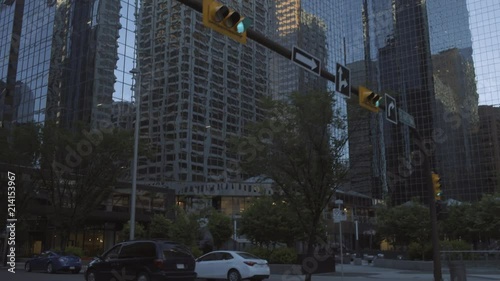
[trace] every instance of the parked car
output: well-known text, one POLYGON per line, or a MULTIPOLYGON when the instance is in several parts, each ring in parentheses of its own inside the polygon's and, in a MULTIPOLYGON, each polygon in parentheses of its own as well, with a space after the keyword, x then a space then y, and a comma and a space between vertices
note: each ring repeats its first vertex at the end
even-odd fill
POLYGON ((246 252, 236 251, 212 251, 196 259, 196 271, 198 278, 211 279, 226 279, 230 281, 239 281, 243 279, 260 280, 269 278, 270 273, 270 269, 267 261, 246 252))
POLYGON ((49 273, 54 273, 58 271, 69 271, 73 273, 79 273, 82 265, 79 257, 72 255, 67 255, 61 252, 55 251, 46 251, 38 255, 37 255, 25 262, 25 269, 27 272, 39 270, 43 270, 49 273))
POLYGON ((164 240, 136 240, 116 244, 101 256, 95 258, 91 261, 85 274, 86 281, 132 280, 137 281, 152 281, 181 280, 192 281, 196 279, 195 262, 193 255, 187 247, 181 244, 175 242, 164 240))

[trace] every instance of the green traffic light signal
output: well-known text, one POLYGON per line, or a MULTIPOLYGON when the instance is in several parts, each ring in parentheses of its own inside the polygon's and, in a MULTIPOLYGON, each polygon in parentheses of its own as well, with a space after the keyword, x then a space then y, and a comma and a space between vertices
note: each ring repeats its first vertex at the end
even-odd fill
POLYGON ((239 33, 243 33, 251 26, 252 22, 249 18, 245 18, 237 24, 237 32, 239 33))

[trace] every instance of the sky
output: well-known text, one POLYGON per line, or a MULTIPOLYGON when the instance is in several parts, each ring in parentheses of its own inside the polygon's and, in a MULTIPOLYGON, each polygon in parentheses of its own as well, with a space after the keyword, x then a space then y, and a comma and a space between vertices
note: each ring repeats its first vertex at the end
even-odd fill
POLYGON ((500 1, 496 0, 468 0, 467 2, 469 13, 469 19, 472 36, 474 65, 477 78, 477 87, 479 95, 479 105, 500 105, 500 95, 498 91, 500 88, 500 1))

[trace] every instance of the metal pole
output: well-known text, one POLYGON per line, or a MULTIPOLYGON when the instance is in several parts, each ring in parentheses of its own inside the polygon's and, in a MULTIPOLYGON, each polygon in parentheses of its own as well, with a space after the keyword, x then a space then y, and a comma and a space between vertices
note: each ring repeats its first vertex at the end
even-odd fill
MULTIPOLYGON (((343 245, 342 228, 342 218, 339 222, 340 241, 340 255, 341 269, 341 273, 342 281, 344 276, 343 265, 343 245)), ((340 204, 339 208, 340 212, 342 211, 341 206, 340 204)))
POLYGON ((138 150, 139 137, 140 115, 140 94, 141 80, 141 76, 140 72, 134 69, 130 72, 135 75, 133 76, 137 75, 136 84, 134 90, 134 94, 136 106, 136 118, 135 122, 134 143, 134 151, 132 167, 132 186, 131 199, 130 222, 130 234, 129 239, 132 240, 135 238, 135 226, 136 204, 137 176, 138 150))
POLYGON ((442 281, 441 261, 439 240, 438 231, 437 216, 435 202, 432 179, 430 161, 430 154, 429 150, 425 146, 423 139, 419 132, 413 128, 412 130, 416 136, 416 142, 419 148, 425 157, 422 169, 426 179, 427 195, 429 199, 429 204, 431 220, 431 237, 433 249, 433 273, 435 281, 442 281))

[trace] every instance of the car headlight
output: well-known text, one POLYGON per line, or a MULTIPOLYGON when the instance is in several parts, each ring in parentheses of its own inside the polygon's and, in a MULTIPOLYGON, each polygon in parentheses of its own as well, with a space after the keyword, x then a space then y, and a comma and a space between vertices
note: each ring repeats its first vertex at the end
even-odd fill
POLYGON ((65 257, 60 257, 58 260, 62 263, 65 263, 69 260, 65 257))

